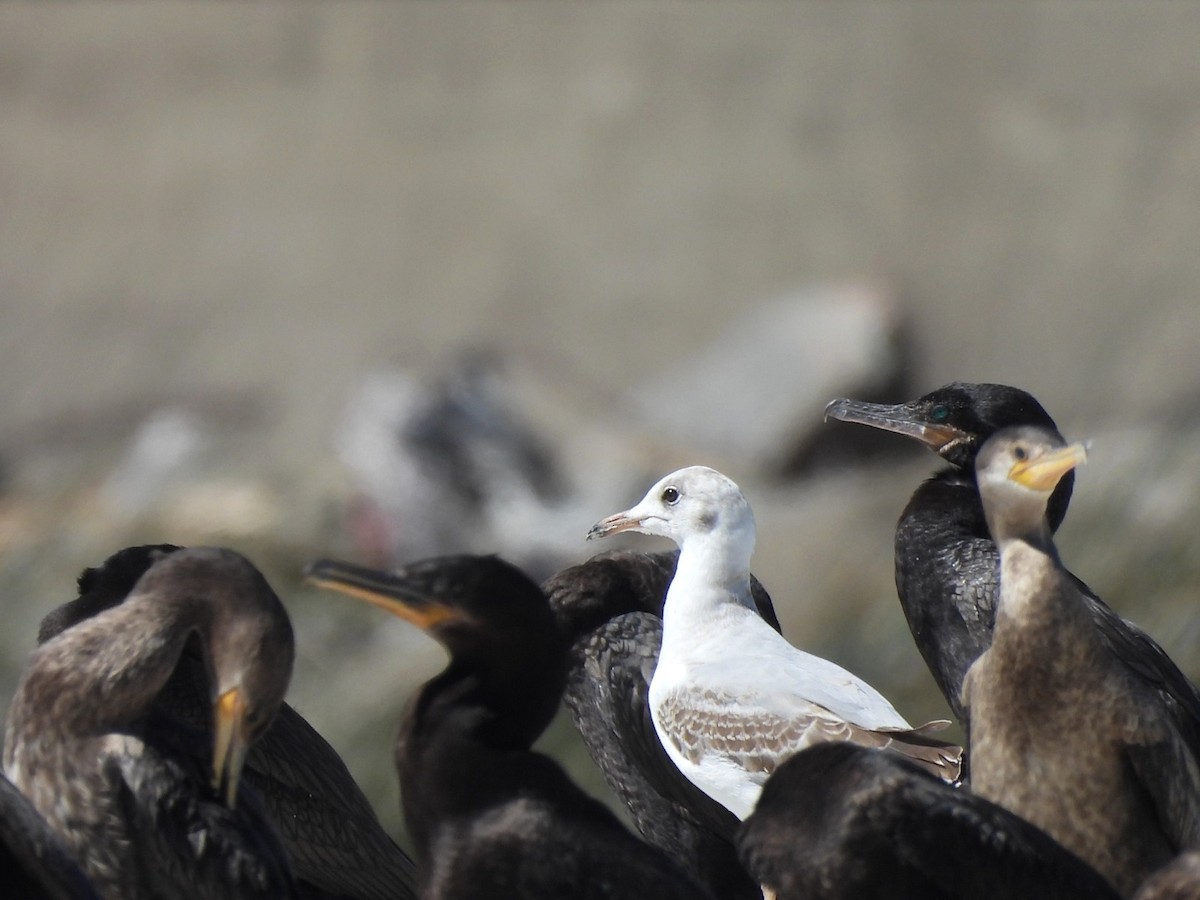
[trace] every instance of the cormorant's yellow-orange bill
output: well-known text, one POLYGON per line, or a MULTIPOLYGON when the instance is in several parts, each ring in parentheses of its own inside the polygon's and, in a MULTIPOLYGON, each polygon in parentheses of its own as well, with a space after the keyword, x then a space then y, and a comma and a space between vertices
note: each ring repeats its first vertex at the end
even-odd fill
POLYGON ((1019 461, 1010 469, 1009 478, 1026 487, 1041 491, 1052 490, 1065 473, 1085 463, 1087 458, 1086 445, 1082 443, 1076 443, 1065 447, 1050 451, 1033 458, 1019 461))

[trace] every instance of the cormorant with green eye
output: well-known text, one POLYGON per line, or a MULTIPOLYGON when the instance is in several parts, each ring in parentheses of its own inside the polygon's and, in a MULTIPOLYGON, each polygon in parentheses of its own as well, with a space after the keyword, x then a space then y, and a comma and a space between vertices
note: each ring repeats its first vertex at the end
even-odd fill
MULTIPOLYGON (((653 726, 647 697, 661 645, 663 603, 678 561, 679 550, 657 552, 609 551, 558 572, 543 585, 560 630, 569 644, 565 702, 589 752, 611 790, 625 806, 640 834, 724 900, 760 900, 760 887, 739 864, 732 840, 739 822, 735 816, 688 781, 664 752, 653 726)), ((760 616, 777 631, 781 629, 770 598, 758 580, 751 576, 751 593, 760 616)))
POLYGON ((976 461, 977 479, 987 522, 1001 556, 1000 591, 991 646, 971 665, 963 684, 963 700, 969 709, 973 790, 1037 825, 1104 875, 1123 896, 1131 896, 1146 878, 1186 849, 1200 846, 1200 766, 1159 693, 1109 652, 1091 617, 1077 580, 1061 565, 1045 515, 1047 501, 1060 478, 1087 458, 1082 444, 1067 445, 1057 433, 1044 428, 1024 427, 1000 430, 983 444, 976 461))
MULTIPOLYGON (((990 644, 999 587, 999 551, 988 532, 975 476, 975 461, 981 445, 1000 428, 1030 424, 1058 433, 1054 421, 1032 394, 1003 384, 955 382, 910 402, 888 405, 845 399, 833 400, 826 408, 825 417, 895 432, 925 444, 949 464, 919 486, 900 515, 895 536, 895 573, 900 602, 917 646, 943 695, 959 720, 967 723, 967 713, 961 701, 961 682, 971 664, 990 644)), ((1113 611, 1083 583, 1077 580, 1089 616, 1110 652, 1136 677, 1158 692, 1195 756, 1200 760, 1200 693, 1149 634, 1113 611)), ((1066 515, 1074 483, 1073 473, 1067 472, 1051 494, 1045 511, 1049 529, 1056 531, 1066 515)))
MULTIPOLYGON (((284 846, 302 896, 309 900, 407 900, 415 899, 415 865, 382 828, 370 804, 335 749, 286 701, 247 754, 241 778, 259 796, 284 846)), ((183 549, 173 544, 132 546, 112 554, 101 565, 86 569, 78 579, 79 596, 47 613, 39 627, 38 642, 42 644, 75 625, 124 602, 151 565, 183 549)), ((201 736, 211 732, 208 672, 199 640, 193 635, 188 639, 173 672, 154 701, 155 720, 168 730, 172 722, 201 736)), ((203 739, 178 749, 196 754, 196 765, 202 765, 203 739)))
POLYGON ((425 684, 406 707, 395 752, 405 819, 417 850, 422 898, 429 900, 536 900, 569 897, 579 900, 639 900, 644 897, 688 900, 713 896, 656 849, 636 839, 605 806, 583 793, 554 761, 529 749, 556 713, 566 678, 566 649, 543 591, 517 568, 493 556, 454 556, 425 560, 388 574, 326 559, 309 565, 307 576, 313 583, 377 605, 425 630, 448 650, 451 660, 441 674, 425 684))

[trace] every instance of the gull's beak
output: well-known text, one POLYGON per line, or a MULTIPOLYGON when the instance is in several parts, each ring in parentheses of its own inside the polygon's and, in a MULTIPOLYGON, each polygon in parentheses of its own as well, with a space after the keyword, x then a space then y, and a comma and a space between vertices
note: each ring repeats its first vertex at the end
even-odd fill
POLYGON ((970 434, 945 423, 936 423, 928 419, 911 404, 886 405, 843 398, 831 401, 824 409, 825 420, 834 419, 850 423, 861 424, 913 438, 928 446, 936 452, 956 441, 968 439, 970 434))
POLYGON ((213 757, 213 787, 219 792, 230 809, 235 809, 238 783, 248 747, 246 736, 246 721, 247 705, 244 697, 238 688, 231 688, 220 695, 214 704, 215 733, 213 757))
POLYGON ((610 535, 638 528, 642 523, 642 517, 633 515, 634 509, 611 515, 599 521, 592 526, 585 537, 589 540, 606 537, 610 535))
POLYGON ((1087 462, 1087 445, 1083 443, 1076 443, 1065 447, 1042 454, 1036 458, 1019 461, 1009 470, 1008 478, 1030 489, 1041 491, 1050 491, 1056 486, 1064 474, 1087 462))
POLYGON ((338 592, 372 604, 412 623, 423 630, 427 630, 446 621, 464 618, 461 611, 432 599, 410 581, 406 581, 402 576, 332 560, 320 560, 309 565, 305 571, 305 579, 316 586, 338 592))

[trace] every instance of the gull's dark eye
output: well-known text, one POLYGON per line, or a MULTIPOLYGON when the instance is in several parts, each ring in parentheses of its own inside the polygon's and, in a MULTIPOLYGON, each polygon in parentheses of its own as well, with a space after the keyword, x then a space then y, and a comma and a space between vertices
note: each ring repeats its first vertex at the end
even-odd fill
POLYGON ((930 412, 930 417, 932 421, 940 423, 945 421, 949 418, 950 412, 949 408, 944 405, 936 405, 930 412))
POLYGON ((1018 445, 1014 449, 1013 453, 1015 458, 1019 461, 1023 461, 1027 459, 1028 453, 1023 446, 1018 445))
POLYGON ((661 497, 662 501, 668 505, 673 505, 677 503, 680 498, 680 493, 676 487, 666 487, 662 493, 661 497))

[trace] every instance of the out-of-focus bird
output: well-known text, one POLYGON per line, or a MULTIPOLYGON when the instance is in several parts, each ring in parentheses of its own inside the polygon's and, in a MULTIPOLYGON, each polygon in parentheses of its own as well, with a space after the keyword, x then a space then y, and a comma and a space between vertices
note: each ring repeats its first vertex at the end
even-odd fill
POLYGON ((688 779, 743 820, 753 808, 763 783, 784 759, 811 744, 828 740, 849 740, 906 754, 953 782, 959 775, 961 748, 930 738, 926 732, 948 724, 938 722, 914 730, 881 694, 838 665, 795 648, 759 616, 750 592, 750 563, 756 536, 752 510, 736 483, 711 468, 693 466, 663 477, 634 508, 607 517, 593 526, 588 537, 600 537, 629 530, 671 538, 680 547, 680 556, 664 605, 662 646, 648 697, 656 732, 669 757, 688 779))
POLYGON ((1060 478, 1087 458, 1082 444, 1066 445, 1058 434, 1044 428, 1026 427, 999 430, 983 446, 976 461, 977 480, 990 531, 1001 553, 1000 591, 991 646, 974 662, 963 682, 963 700, 969 711, 973 790, 1036 824, 1097 869, 1125 896, 1182 850, 1200 845, 1200 770, 1163 699, 1109 652, 1089 613, 1083 590, 1060 562, 1046 518, 1046 506, 1060 478))
POLYGON ((134 898, 169 896, 245 898, 294 896, 295 888, 283 848, 252 793, 238 784, 245 754, 272 719, 287 689, 294 653, 291 626, 283 606, 259 572, 244 557, 224 549, 196 548, 169 554, 149 568, 123 602, 67 629, 35 649, 24 670, 7 718, 4 757, 5 772, 74 853, 98 892, 107 897, 134 898), (214 721, 209 764, 196 765, 194 746, 203 737, 179 722, 154 715, 153 704, 192 635, 196 634, 213 677, 210 705, 214 721))
POLYGON ((446 670, 425 685, 406 708, 395 750, 405 819, 417 850, 422 896, 431 900, 536 898, 695 898, 711 896, 659 851, 633 837, 605 807, 582 792, 553 760, 529 749, 556 713, 566 676, 565 648, 544 593, 523 572, 494 556, 452 556, 414 564, 390 574, 332 561, 317 561, 306 571, 311 582, 373 603, 416 624, 444 645, 451 656, 446 670))

